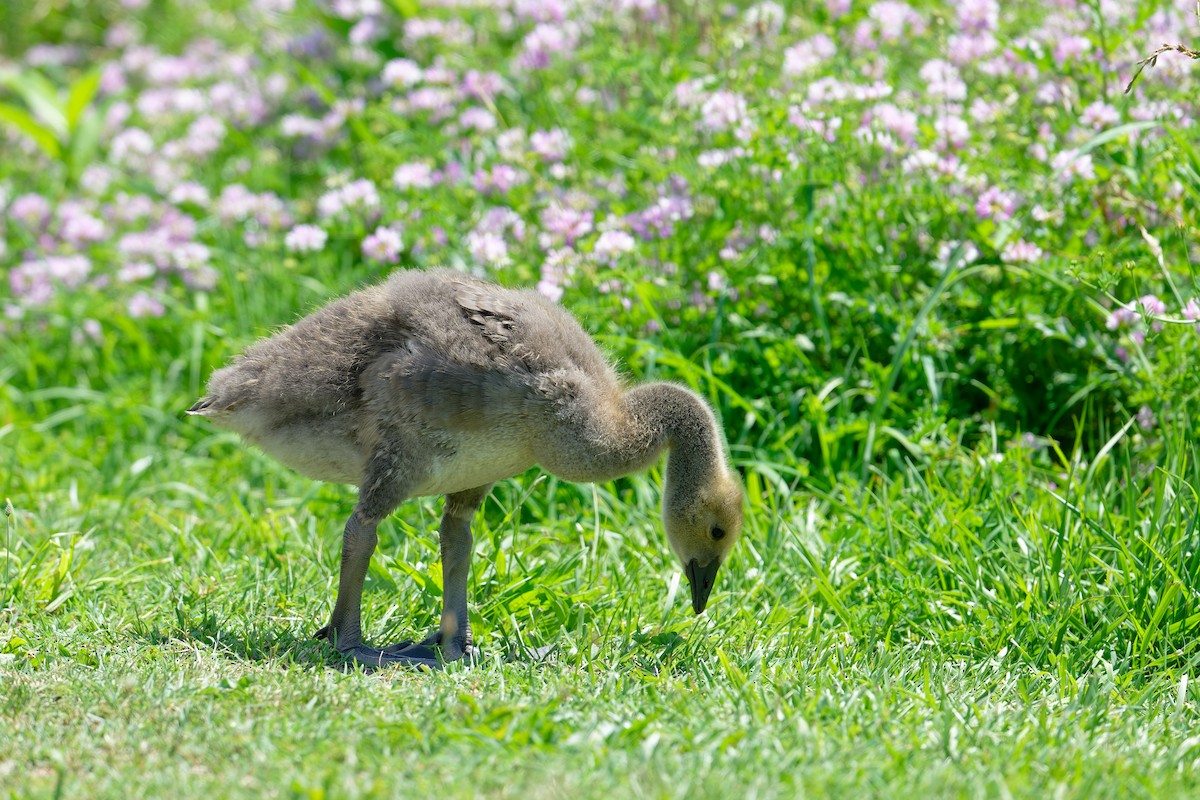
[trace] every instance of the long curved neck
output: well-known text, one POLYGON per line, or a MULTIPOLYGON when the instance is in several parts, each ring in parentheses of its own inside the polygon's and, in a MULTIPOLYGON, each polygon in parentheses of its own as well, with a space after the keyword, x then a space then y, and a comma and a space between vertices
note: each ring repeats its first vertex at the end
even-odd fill
POLYGON ((625 393, 622 399, 634 434, 626 439, 633 447, 644 450, 641 454, 631 453, 630 462, 640 462, 636 468, 650 464, 664 449, 669 449, 665 481, 667 490, 687 492, 709 481, 725 470, 725 460, 716 420, 708 406, 699 396, 684 387, 666 383, 654 383, 636 387, 625 393))

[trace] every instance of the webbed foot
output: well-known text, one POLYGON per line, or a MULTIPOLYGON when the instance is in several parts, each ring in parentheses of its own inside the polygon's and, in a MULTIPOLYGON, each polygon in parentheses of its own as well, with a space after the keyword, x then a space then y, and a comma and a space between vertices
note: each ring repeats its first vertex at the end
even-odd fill
POLYGON ((345 657, 369 670, 373 670, 394 665, 417 669, 440 669, 443 665, 434 652, 427 658, 419 653, 400 652, 394 653, 360 644, 354 647, 343 650, 339 648, 339 652, 345 657))
MULTIPOLYGON (((397 650, 391 648, 379 649, 371 647, 360 642, 334 642, 336 650, 344 657, 369 670, 375 670, 395 665, 418 669, 438 669, 443 665, 436 651, 430 651, 428 655, 421 651, 407 652, 407 649, 397 650)), ((315 633, 314 637, 333 641, 335 637, 331 636, 331 625, 326 625, 315 633)))
POLYGON ((404 641, 382 648, 385 654, 424 661, 430 660, 443 664, 463 659, 472 664, 482 660, 482 654, 472 642, 455 639, 443 645, 443 633, 436 631, 419 642, 404 641))

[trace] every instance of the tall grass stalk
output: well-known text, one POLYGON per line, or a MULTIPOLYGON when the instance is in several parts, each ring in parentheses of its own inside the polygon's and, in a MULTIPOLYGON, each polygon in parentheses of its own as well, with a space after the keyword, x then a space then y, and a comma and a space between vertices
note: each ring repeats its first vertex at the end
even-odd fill
POLYGON ((9 580, 9 567, 12 556, 12 544, 14 520, 14 509, 11 499, 6 498, 5 506, 6 526, 6 535, 4 557, 4 576, 5 604, 7 604, 11 596, 11 588, 9 580))

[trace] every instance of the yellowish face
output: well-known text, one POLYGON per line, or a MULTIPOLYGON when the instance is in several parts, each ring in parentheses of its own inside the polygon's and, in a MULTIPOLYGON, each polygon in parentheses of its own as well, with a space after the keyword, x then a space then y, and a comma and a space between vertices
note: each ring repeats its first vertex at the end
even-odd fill
POLYGON ((671 549, 679 559, 691 584, 693 609, 699 614, 704 609, 713 586, 717 570, 724 561, 742 529, 744 494, 740 483, 733 474, 725 475, 690 498, 668 497, 664 507, 663 521, 671 549))

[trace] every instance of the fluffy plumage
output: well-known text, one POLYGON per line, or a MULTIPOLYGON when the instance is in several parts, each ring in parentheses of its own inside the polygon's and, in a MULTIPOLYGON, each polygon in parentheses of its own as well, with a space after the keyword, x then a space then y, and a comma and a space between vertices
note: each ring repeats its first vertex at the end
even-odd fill
POLYGON ((690 390, 670 384, 651 384, 626 391, 599 349, 569 313, 534 292, 506 289, 448 270, 398 272, 387 281, 341 298, 250 348, 210 378, 207 395, 188 411, 236 432, 295 470, 316 479, 358 484, 361 494, 344 534, 341 584, 331 623, 319 633, 333 639, 338 649, 365 664, 402 663, 429 666, 473 652, 466 610, 466 585, 471 547, 469 520, 493 483, 537 464, 568 481, 602 481, 645 468, 670 448, 663 508, 668 538, 692 583, 694 608, 703 610, 717 569, 741 529, 741 486, 727 467, 718 428, 710 408, 690 390), (422 642, 375 650, 361 643, 359 609, 363 578, 376 541, 375 526, 406 498, 430 494, 448 495, 441 528, 446 609, 439 630, 422 642))

